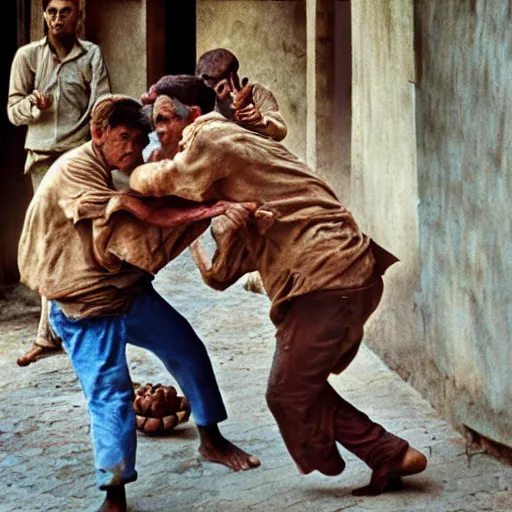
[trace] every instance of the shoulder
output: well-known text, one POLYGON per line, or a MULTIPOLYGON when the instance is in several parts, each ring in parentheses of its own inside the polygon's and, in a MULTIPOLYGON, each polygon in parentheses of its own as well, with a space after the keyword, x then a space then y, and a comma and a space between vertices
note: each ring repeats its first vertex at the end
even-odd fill
POLYGON ((223 142, 232 143, 236 138, 247 131, 235 123, 228 120, 223 116, 217 112, 213 112, 202 116, 195 120, 183 133, 182 145, 185 149, 193 143, 196 148, 214 143, 218 149, 223 142))
POLYGON ((100 47, 96 44, 90 41, 79 39, 78 38, 78 42, 81 47, 85 50, 85 53, 93 59, 99 59, 103 60, 103 55, 100 47))
POLYGON ((89 52, 93 52, 100 51, 100 47, 94 43, 90 41, 81 39, 77 39, 78 42, 84 49, 85 50, 89 52))
POLYGON ((26 44, 22 46, 16 51, 15 58, 23 58, 27 59, 38 54, 45 45, 46 41, 46 38, 26 44))
POLYGON ((266 86, 258 83, 254 83, 252 87, 253 95, 254 95, 274 96, 270 89, 266 86))

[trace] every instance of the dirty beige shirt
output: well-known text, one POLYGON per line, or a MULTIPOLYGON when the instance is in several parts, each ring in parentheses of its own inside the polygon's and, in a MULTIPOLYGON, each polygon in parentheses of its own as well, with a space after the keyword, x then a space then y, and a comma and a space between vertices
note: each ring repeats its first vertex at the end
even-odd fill
POLYGON ((15 55, 11 69, 7 110, 9 119, 15 125, 28 125, 25 147, 28 151, 25 172, 29 172, 35 163, 48 158, 48 154, 63 153, 80 145, 89 139, 89 117, 96 99, 103 94, 111 92, 108 72, 100 48, 91 42, 77 39, 70 53, 60 62, 52 51, 46 37, 40 40, 21 47, 15 55), (32 104, 34 88, 43 93, 51 93, 53 97, 53 105, 47 111, 42 111, 32 104))
POLYGON ((208 227, 209 220, 174 228, 159 228, 146 223, 123 210, 118 200, 124 195, 113 190, 111 171, 90 141, 60 157, 51 168, 36 192, 28 208, 19 245, 18 262, 22 283, 51 300, 57 300, 67 316, 75 318, 118 314, 128 310, 135 295, 144 287, 154 274, 175 257, 208 227))
POLYGON ((313 175, 305 163, 297 158, 278 142, 243 128, 215 112, 199 118, 185 130, 182 142, 182 150, 174 159, 146 164, 135 169, 130 178, 130 187, 144 195, 154 196, 175 195, 195 201, 218 200, 222 199, 237 202, 255 201, 261 203, 260 210, 273 213, 273 223, 257 217, 245 231, 243 239, 233 239, 231 247, 223 249, 225 263, 216 267, 221 270, 212 276, 209 283, 220 289, 227 287, 246 272, 256 270, 260 272, 267 293, 272 301, 274 317, 282 301, 319 289, 354 288, 362 285, 373 273, 375 262, 368 237, 360 231, 350 212, 339 203, 333 191, 322 181, 313 175))

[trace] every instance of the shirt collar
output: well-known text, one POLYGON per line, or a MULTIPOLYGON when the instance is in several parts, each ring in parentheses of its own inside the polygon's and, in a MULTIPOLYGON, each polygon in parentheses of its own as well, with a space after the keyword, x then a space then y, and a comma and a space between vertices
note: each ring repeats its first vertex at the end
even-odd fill
MULTIPOLYGON (((75 58, 81 55, 86 52, 86 50, 81 41, 76 37, 73 47, 69 53, 61 62, 66 62, 75 58)), ((46 36, 40 40, 41 45, 47 45, 50 51, 55 55, 50 44, 48 36, 46 36)))

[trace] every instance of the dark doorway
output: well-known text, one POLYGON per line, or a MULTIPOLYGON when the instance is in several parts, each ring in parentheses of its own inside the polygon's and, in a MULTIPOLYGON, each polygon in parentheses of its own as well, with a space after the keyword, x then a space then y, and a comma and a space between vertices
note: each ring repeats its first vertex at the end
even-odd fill
POLYGON ((334 168, 338 169, 337 188, 341 201, 345 204, 349 204, 350 196, 351 154, 351 133, 352 117, 351 100, 352 80, 351 5, 349 0, 335 0, 335 47, 334 88, 335 92, 334 99, 334 124, 333 128, 334 142, 333 146, 334 150, 333 160, 334 168))
POLYGON ((166 56, 165 63, 165 74, 195 74, 196 52, 196 0, 190 0, 178 2, 166 0, 165 13, 165 52, 166 56))
POLYGON ((3 5, 5 20, 17 20, 17 23, 6 23, 4 27, 3 46, 0 58, 0 94, 4 105, 0 110, 0 142, 1 168, 2 176, 0 188, 0 286, 16 282, 19 278, 17 266, 17 246, 26 208, 32 194, 30 179, 23 174, 25 155, 24 149, 25 127, 14 127, 8 120, 6 109, 11 64, 15 53, 19 46, 28 42, 30 30, 29 24, 30 16, 30 2, 25 0, 7 1, 3 5))

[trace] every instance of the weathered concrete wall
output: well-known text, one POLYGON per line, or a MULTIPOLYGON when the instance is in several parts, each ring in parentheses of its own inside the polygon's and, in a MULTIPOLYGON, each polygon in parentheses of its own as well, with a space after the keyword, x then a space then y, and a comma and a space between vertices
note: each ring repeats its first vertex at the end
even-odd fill
POLYGON ((248 76, 250 80, 268 86, 276 96, 280 109, 288 124, 289 132, 284 142, 287 147, 301 157, 305 159, 306 147, 306 20, 304 0, 271 1, 251 0, 197 0, 197 56, 215 47, 226 47, 236 54, 240 62, 240 77, 248 76))
POLYGON ((458 426, 465 425, 494 440, 512 446, 512 435, 509 428, 512 414, 512 377, 509 369, 512 359, 510 328, 512 324, 512 271, 509 206, 512 183, 509 170, 511 149, 510 106, 512 79, 510 23, 512 16, 508 3, 491 0, 452 1, 400 0, 352 0, 354 60, 352 206, 364 229, 403 260, 386 275, 387 289, 383 306, 368 328, 368 343, 458 426), (413 17, 415 21, 416 69, 413 64, 413 17))
POLYGON ((413 0, 352 0, 352 32, 353 78, 352 101, 353 112, 351 196, 349 205, 362 228, 379 243, 399 257, 401 262, 393 266, 386 275, 386 289, 382 305, 370 322, 367 341, 390 364, 414 375, 418 372, 423 361, 409 357, 422 348, 420 311, 414 306, 414 298, 419 286, 419 263, 418 240, 416 153, 414 118, 414 87, 411 83, 414 79, 413 52, 413 0))
POLYGON ((137 98, 146 90, 148 67, 147 57, 146 4, 148 0, 125 0, 121 2, 117 0, 87 0, 86 7, 87 16, 86 21, 86 37, 100 46, 102 50, 109 70, 113 92, 127 94, 137 98))
POLYGON ((424 316, 426 350, 436 354, 437 369, 445 380, 446 411, 457 423, 464 424, 493 439, 512 446, 512 371, 512 247, 510 214, 512 147, 512 5, 507 1, 482 0, 443 2, 416 1, 418 28, 419 87, 417 95, 418 173, 421 200, 419 206, 420 248, 422 261, 420 306, 424 316))

